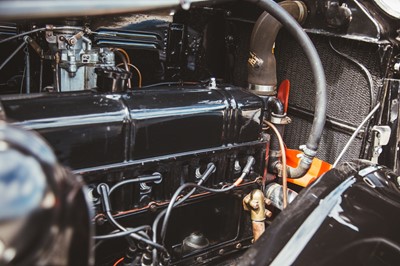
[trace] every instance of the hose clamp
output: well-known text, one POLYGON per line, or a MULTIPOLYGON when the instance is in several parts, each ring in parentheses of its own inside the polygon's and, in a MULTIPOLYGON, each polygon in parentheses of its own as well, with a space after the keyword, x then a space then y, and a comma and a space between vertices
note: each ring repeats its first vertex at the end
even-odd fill
POLYGON ((298 23, 301 25, 306 21, 307 17, 307 8, 305 4, 301 1, 292 1, 297 4, 299 11, 299 17, 297 19, 298 23))
POLYGON ((298 148, 303 151, 304 155, 306 155, 306 157, 308 157, 312 158, 316 156, 317 152, 317 151, 310 149, 305 145, 302 145, 298 148))
POLYGON ((255 92, 255 94, 261 95, 268 96, 276 95, 277 92, 276 87, 275 85, 263 85, 253 84, 249 84, 249 89, 255 92))
POLYGON ((277 125, 286 125, 290 123, 291 123, 291 121, 290 117, 287 116, 286 113, 282 115, 276 114, 272 112, 270 122, 277 125))

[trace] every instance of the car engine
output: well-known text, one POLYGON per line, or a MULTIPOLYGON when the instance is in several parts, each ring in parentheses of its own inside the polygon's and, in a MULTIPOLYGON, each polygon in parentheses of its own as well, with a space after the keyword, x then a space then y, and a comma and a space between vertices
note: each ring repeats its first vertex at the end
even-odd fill
POLYGON ((339 265, 396 265, 400 257, 400 234, 398 229, 400 204, 399 152, 400 30, 400 5, 398 1, 375 0, 274 1, 270 0, 226 1, 103 1, 4 1, 0 2, 0 161, 0 202, 0 265, 339 265))

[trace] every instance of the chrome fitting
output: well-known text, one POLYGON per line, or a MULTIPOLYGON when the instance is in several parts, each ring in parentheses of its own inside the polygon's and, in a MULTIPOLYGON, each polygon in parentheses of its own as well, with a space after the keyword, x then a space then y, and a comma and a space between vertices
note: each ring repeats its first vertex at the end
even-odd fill
POLYGON ((249 89, 253 91, 254 91, 255 94, 267 96, 271 96, 276 95, 277 92, 276 87, 275 85, 265 85, 249 84, 249 89))

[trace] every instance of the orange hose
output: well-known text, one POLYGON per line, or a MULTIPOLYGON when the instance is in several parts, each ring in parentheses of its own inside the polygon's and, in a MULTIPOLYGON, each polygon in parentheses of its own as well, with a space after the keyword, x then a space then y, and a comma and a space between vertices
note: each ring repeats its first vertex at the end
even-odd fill
POLYGON ((120 262, 124 260, 124 257, 121 258, 114 263, 113 266, 117 266, 120 262))

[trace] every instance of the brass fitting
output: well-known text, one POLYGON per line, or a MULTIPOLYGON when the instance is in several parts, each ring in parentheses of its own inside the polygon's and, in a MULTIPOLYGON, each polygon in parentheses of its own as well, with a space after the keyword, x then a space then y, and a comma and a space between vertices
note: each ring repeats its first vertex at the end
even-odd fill
POLYGON ((244 210, 249 211, 250 211, 251 219, 253 221, 263 221, 266 219, 265 210, 265 199, 264 195, 262 191, 258 189, 255 189, 243 199, 243 206, 244 210))
POLYGON ((271 217, 272 213, 264 207, 267 202, 264 195, 262 191, 258 189, 255 189, 249 194, 244 197, 243 202, 243 206, 244 210, 249 211, 251 216, 253 231, 254 240, 256 241, 261 235, 265 230, 265 225, 264 220, 265 222, 266 217, 271 217))

